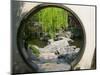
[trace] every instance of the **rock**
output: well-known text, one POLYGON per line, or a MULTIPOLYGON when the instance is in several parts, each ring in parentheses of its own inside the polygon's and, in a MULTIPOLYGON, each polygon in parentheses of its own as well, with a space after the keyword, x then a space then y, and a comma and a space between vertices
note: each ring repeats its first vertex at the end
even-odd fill
POLYGON ((40 48, 40 51, 47 50, 51 51, 52 52, 53 51, 54 52, 58 50, 59 51, 61 51, 62 48, 64 51, 64 47, 68 46, 70 44, 67 42, 71 40, 68 38, 62 37, 62 40, 54 41, 53 39, 49 39, 50 44, 44 47, 45 48, 40 48))
POLYGON ((40 61, 44 62, 48 62, 46 61, 53 62, 57 62, 57 58, 58 56, 53 53, 48 53, 50 52, 46 53, 41 53, 39 58, 43 60, 40 61))
POLYGON ((71 67, 70 63, 77 57, 78 53, 80 50, 80 48, 78 48, 75 46, 71 46, 69 45, 69 41, 73 40, 72 39, 64 37, 59 37, 62 39, 55 41, 53 39, 49 39, 50 44, 44 47, 45 48, 40 48, 36 46, 33 47, 37 48, 40 52, 39 58, 40 60, 38 64, 40 73, 41 72, 44 72, 47 71, 45 72, 50 71, 57 71, 70 70, 71 68, 71 67))
POLYGON ((43 48, 40 48, 36 46, 33 47, 37 48, 40 52, 40 54, 39 58, 43 60, 41 60, 42 62, 45 61, 43 62, 48 61, 56 62, 57 60, 55 59, 60 58, 67 61, 67 60, 70 61, 71 59, 71 61, 75 59, 73 58, 77 55, 74 54, 77 54, 80 50, 80 48, 76 48, 76 46, 70 46, 68 42, 70 39, 68 38, 62 37, 62 40, 55 41, 51 39, 48 41, 53 41, 51 43, 43 48), (60 57, 63 56, 62 58, 60 57))
POLYGON ((69 31, 65 32, 66 35, 64 35, 68 38, 71 38, 73 34, 69 31))
MULTIPOLYGON (((59 61, 61 64, 62 60, 65 64, 66 62, 70 64, 77 56, 78 54, 78 52, 73 52, 75 51, 67 53, 66 54, 62 54, 58 56, 58 63, 59 61)), ((79 49, 78 48, 78 50, 79 50, 79 49)))
POLYGON ((76 53, 78 53, 80 50, 80 48, 77 48, 73 51, 76 53))

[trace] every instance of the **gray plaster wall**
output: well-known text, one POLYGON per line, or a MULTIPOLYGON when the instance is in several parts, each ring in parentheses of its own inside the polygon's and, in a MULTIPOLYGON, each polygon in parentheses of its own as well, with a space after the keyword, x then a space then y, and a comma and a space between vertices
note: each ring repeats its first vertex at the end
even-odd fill
POLYGON ((15 73, 24 73, 33 72, 33 70, 29 68, 25 62, 23 60, 18 50, 17 45, 17 37, 16 39, 17 35, 17 31, 20 24, 20 22, 23 17, 26 13, 22 13, 22 8, 24 4, 24 2, 20 2, 12 1, 11 8, 12 9, 11 12, 11 20, 12 20, 11 24, 12 22, 11 27, 11 35, 12 33, 11 37, 12 35, 11 41, 12 39, 12 48, 11 46, 12 50, 11 48, 12 56, 11 54, 12 61, 11 66, 12 64, 12 72, 15 73))

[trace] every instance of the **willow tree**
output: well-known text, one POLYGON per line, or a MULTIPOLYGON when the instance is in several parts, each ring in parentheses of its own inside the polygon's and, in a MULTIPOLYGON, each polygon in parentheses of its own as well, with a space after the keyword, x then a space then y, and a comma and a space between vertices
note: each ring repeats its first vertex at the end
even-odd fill
POLYGON ((48 35, 52 38, 54 38, 56 33, 60 30, 68 27, 68 15, 67 11, 61 8, 55 7, 47 7, 43 9, 42 9, 33 16, 34 20, 36 17, 36 21, 40 24, 38 25, 41 25, 42 31, 46 33, 48 33, 48 35))

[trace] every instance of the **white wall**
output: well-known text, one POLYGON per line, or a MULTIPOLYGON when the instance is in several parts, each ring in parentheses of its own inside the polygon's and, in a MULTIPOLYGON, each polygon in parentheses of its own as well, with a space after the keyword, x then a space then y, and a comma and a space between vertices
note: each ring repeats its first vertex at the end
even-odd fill
POLYGON ((77 66, 78 66, 82 69, 90 69, 92 61, 95 48, 95 7, 85 6, 81 6, 69 5, 65 5, 67 6, 73 10, 78 16, 81 20, 85 29, 86 35, 86 42, 85 51, 82 58, 77 66))

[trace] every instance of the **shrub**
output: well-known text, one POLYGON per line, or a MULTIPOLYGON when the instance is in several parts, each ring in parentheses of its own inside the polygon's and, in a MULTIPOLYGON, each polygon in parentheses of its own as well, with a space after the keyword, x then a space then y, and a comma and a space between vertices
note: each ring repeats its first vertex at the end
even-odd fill
POLYGON ((40 53, 39 50, 33 45, 29 45, 29 48, 31 48, 34 55, 35 54, 38 58, 40 53))

